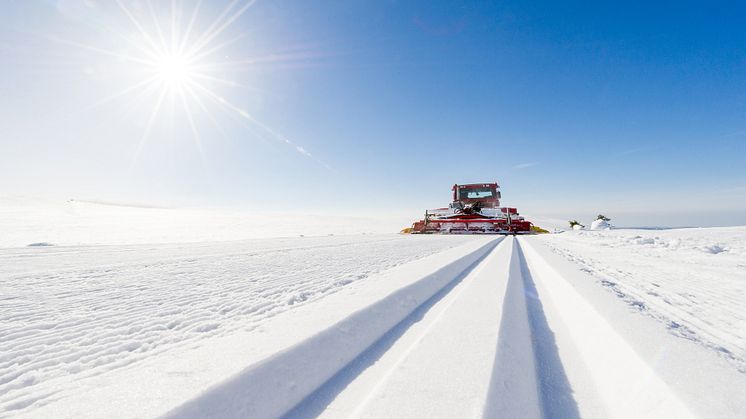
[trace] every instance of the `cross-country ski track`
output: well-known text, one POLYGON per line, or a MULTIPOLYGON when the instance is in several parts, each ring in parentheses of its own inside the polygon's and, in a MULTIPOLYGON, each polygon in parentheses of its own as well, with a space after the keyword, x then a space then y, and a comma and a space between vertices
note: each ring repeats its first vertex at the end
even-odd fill
POLYGON ((317 335, 247 370, 167 414, 171 417, 276 417, 299 418, 316 416, 337 418, 424 417, 479 417, 530 418, 553 417, 685 418, 697 416, 615 329, 544 260, 527 240, 508 237, 495 239, 464 258, 458 269, 432 274, 363 309, 317 335), (368 322, 371 317, 384 321, 368 322))
MULTIPOLYGON (((587 280, 589 275, 550 251, 534 237, 445 238, 456 246, 402 263, 332 293, 313 304, 303 304, 257 323, 257 330, 236 331, 211 338, 210 344, 196 345, 172 356, 138 362, 78 385, 79 391, 63 391, 35 409, 5 413, 41 417, 291 418, 321 417, 332 418, 612 418, 741 417, 746 411, 746 401, 741 397, 746 375, 702 345, 662 331, 660 321, 634 313, 615 295, 587 280)), ((405 242, 369 240, 373 252, 405 242)), ((181 260, 180 249, 167 247, 174 255, 170 263, 181 260)), ((231 260, 244 253, 239 249, 229 253, 231 260)), ((147 260, 137 259, 136 265, 148 266, 147 260)), ((319 238, 318 249, 329 247, 319 238)), ((221 258, 218 266, 230 266, 221 258)))

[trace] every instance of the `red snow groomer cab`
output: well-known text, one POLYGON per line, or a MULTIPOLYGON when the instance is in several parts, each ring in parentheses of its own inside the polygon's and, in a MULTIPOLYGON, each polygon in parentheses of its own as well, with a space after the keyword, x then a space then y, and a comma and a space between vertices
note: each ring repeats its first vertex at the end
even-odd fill
POLYGON ((424 219, 416 222, 412 225, 411 233, 418 234, 438 233, 445 234, 478 234, 482 233, 491 234, 520 234, 531 233, 532 223, 519 215, 516 208, 500 207, 501 194, 497 183, 481 183, 479 184, 456 184, 452 187, 453 195, 452 201, 447 208, 441 208, 430 210, 426 210, 424 219))

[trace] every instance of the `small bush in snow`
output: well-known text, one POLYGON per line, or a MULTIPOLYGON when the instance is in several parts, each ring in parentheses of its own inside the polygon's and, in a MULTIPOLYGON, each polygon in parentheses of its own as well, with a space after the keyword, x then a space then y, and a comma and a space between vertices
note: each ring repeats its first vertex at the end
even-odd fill
POLYGON ((534 233, 544 234, 549 233, 549 231, 538 226, 534 225, 531 226, 531 231, 536 232, 534 233))

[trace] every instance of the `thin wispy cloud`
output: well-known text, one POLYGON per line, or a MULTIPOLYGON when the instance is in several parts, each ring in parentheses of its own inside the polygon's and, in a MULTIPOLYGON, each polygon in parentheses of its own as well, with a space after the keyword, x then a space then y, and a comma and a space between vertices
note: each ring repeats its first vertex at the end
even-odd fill
POLYGON ((746 135, 746 130, 741 130, 737 131, 721 135, 720 138, 737 137, 743 136, 746 135))
POLYGON ((729 187, 716 189, 712 190, 711 193, 716 194, 720 194, 727 195, 731 196, 736 195, 736 196, 746 194, 746 183, 742 184, 738 184, 729 187))
POLYGON ((538 165, 538 162, 527 162, 525 163, 521 163, 513 166, 512 168, 518 170, 524 169, 536 166, 538 165))
POLYGON ((637 147, 639 148, 634 148, 621 151, 615 154, 614 156, 618 157, 625 156, 642 152, 648 150, 648 148, 646 147, 637 147))
POLYGON ((638 147, 622 150, 614 154, 615 157, 620 157, 639 153, 646 152, 650 152, 660 150, 663 146, 645 146, 643 147, 638 147))

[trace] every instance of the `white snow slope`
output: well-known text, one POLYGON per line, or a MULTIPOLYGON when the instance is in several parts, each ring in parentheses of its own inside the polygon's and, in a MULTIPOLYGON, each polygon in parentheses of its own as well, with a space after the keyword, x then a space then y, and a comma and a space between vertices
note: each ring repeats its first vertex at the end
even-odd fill
MULTIPOLYGON (((576 232, 529 237, 358 235, 159 244, 25 246, 31 237, 13 225, 14 241, 26 244, 0 248, 0 417, 250 417, 254 418, 355 417, 500 417, 737 418, 746 416, 746 375, 744 371, 746 228, 576 232)), ((146 237, 137 234, 122 242, 133 243, 146 237)), ((128 238, 124 227, 114 244, 128 238)))

